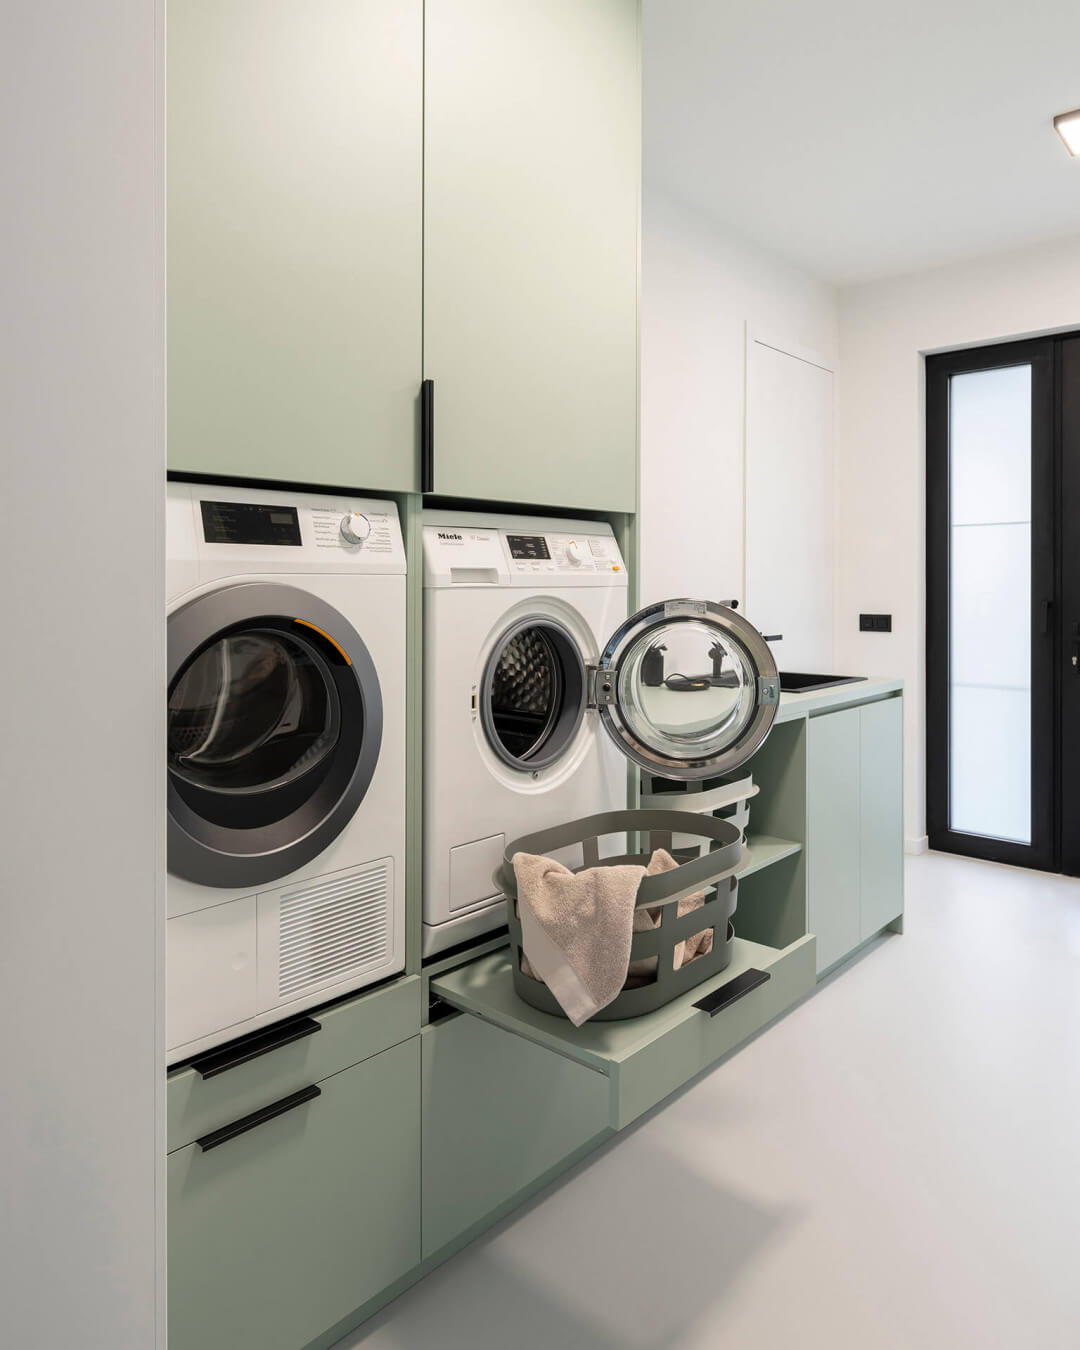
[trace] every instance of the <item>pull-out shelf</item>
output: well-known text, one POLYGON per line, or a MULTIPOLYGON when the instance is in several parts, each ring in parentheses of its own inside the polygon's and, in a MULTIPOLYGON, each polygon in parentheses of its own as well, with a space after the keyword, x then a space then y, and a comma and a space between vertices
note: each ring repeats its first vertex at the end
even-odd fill
POLYGON ((811 991, 815 982, 815 938, 809 934, 781 950, 736 938, 734 956, 726 970, 652 1013, 624 1021, 588 1023, 577 1029, 567 1020, 532 1009, 514 994, 510 952, 501 950, 431 979, 431 993, 455 1008, 603 1074, 609 1081, 610 1128, 619 1130, 672 1093, 707 1066, 718 1060, 811 991), (697 1006, 716 990, 753 968, 769 974, 769 978, 713 1015, 697 1006))

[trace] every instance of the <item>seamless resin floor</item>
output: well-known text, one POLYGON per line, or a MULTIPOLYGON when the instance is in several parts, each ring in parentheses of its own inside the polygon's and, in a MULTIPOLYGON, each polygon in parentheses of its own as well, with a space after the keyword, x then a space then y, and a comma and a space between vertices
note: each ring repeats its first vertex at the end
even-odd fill
POLYGON ((1077 1349, 1080 1328, 1080 881, 932 854, 908 860, 907 933, 880 940, 789 1015, 433 1274, 341 1344, 340 1350, 724 1350, 918 1350, 1077 1349))

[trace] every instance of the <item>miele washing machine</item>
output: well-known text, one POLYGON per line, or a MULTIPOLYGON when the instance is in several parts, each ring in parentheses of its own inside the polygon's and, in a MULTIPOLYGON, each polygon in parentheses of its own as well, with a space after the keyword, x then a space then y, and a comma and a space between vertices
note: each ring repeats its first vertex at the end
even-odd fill
POLYGON ((405 556, 395 503, 388 501, 170 482, 167 500, 168 821, 167 1056, 171 1064, 400 971, 404 964, 405 732, 405 556))
POLYGON ((424 512, 424 878, 423 953, 428 956, 505 924, 505 902, 491 881, 507 838, 593 812, 627 805, 627 766, 588 708, 588 668, 596 664, 607 637, 627 616, 627 569, 609 526, 602 523, 433 511, 424 512))

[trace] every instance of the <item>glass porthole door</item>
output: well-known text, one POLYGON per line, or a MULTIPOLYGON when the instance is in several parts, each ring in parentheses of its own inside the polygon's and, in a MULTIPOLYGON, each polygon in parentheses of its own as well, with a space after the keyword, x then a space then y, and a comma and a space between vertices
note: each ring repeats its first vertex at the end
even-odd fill
POLYGON ((629 618, 611 637, 596 667, 589 671, 589 703, 596 706, 606 731, 629 759, 650 772, 670 779, 693 780, 724 774, 736 768, 762 744, 771 729, 780 700, 779 680, 771 651, 761 634, 731 608, 714 602, 680 599, 649 606, 629 618))
POLYGON ((243 584, 205 594, 173 613, 168 620, 168 867, 174 875, 217 888, 255 886, 284 877, 317 856, 345 827, 370 786, 382 738, 382 703, 374 666, 359 633, 335 609, 301 589, 273 584, 243 584))

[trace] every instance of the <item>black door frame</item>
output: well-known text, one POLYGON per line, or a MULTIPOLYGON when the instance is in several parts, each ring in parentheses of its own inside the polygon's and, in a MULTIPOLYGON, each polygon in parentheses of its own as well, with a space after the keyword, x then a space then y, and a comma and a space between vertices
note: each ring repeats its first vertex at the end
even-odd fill
POLYGON ((1046 338, 993 345, 926 357, 926 758, 927 830, 930 848, 978 858, 1051 871, 1059 870, 1058 631, 1059 558, 1057 516, 1060 481, 1059 407, 1057 369, 1060 358, 1060 339, 1046 338), (953 831, 949 825, 950 500, 949 395, 951 375, 1030 363, 1032 370, 1032 564, 1031 591, 1032 719, 1031 843, 1027 845, 953 831))
POLYGON ((1058 449, 1060 508, 1058 569, 1060 598, 1057 667, 1059 674, 1058 784, 1060 860, 1061 870, 1072 876, 1080 875, 1080 552, 1077 525, 1080 521, 1080 335, 1072 333, 1056 341, 1058 387, 1060 391, 1060 415, 1058 449))

